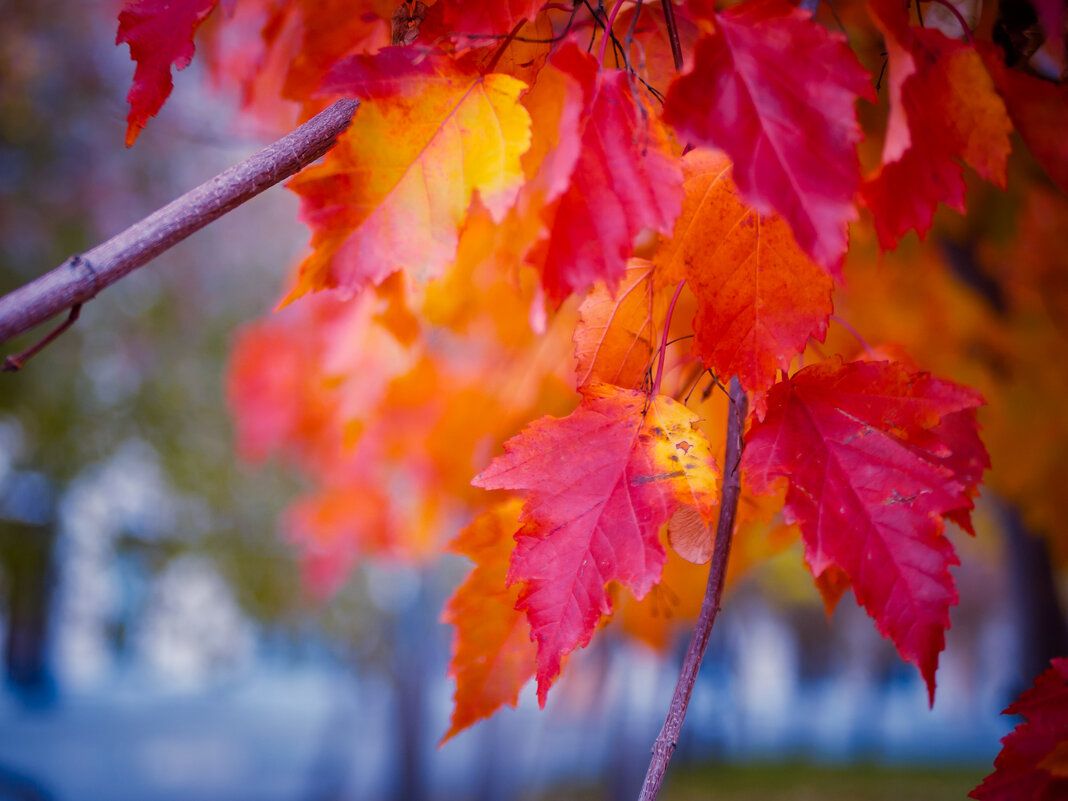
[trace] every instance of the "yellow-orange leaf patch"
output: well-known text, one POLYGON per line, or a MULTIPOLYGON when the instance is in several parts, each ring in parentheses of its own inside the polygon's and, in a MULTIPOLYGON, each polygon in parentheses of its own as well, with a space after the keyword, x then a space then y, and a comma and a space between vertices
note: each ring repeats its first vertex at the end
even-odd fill
POLYGON ((307 169, 289 184, 301 197, 301 215, 312 229, 312 253, 301 266, 298 281, 288 301, 312 290, 340 286, 356 292, 404 268, 422 279, 438 275, 455 258, 459 232, 475 190, 497 223, 506 215, 524 178, 519 159, 530 145, 530 117, 518 99, 526 84, 503 74, 480 75, 472 64, 436 57, 423 57, 406 48, 386 48, 374 56, 360 55, 342 62, 327 79, 326 91, 357 96, 364 101, 351 126, 321 165, 307 169))

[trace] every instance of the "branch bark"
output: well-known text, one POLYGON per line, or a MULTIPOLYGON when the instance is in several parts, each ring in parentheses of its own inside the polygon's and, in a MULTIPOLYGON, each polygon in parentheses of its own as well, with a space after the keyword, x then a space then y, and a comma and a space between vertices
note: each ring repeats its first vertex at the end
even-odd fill
POLYGON ((88 301, 102 290, 213 221, 324 155, 348 126, 359 104, 356 99, 341 99, 284 137, 187 193, 105 242, 85 253, 72 256, 61 265, 0 299, 0 344, 27 331, 61 312, 88 301))
POLYGON ((743 427, 748 408, 747 397, 736 377, 730 381, 726 450, 720 510, 708 582, 699 617, 688 647, 665 722, 652 748, 652 757, 639 797, 639 801, 653 801, 657 797, 665 776, 668 764, 676 749, 679 736, 698 671, 706 650, 712 629, 720 607, 740 492, 740 461, 744 446, 743 427))

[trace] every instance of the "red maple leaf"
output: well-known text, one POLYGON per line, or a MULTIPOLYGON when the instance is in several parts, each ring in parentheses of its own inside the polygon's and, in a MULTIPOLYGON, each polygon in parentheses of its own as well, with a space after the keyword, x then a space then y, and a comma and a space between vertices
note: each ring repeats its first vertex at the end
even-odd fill
POLYGON ((567 418, 542 417, 505 444, 505 451, 471 483, 486 489, 516 489, 529 491, 521 517, 528 524, 517 537, 508 583, 523 583, 518 608, 526 612, 537 644, 538 694, 542 704, 566 654, 587 644, 601 617, 613 611, 606 584, 617 580, 640 599, 659 581, 666 556, 658 532, 681 502, 694 506, 707 518, 716 503, 716 470, 706 438, 694 427, 698 418, 673 399, 602 384, 584 386, 582 404, 567 418))
MULTIPOLYGON (((543 215, 551 235, 535 246, 528 260, 541 268, 546 293, 556 303, 602 279, 613 289, 625 272, 626 260, 633 253, 635 237, 646 227, 668 235, 682 205, 682 174, 676 158, 671 154, 668 137, 652 110, 645 103, 628 72, 602 69, 597 75, 584 110, 581 143, 567 192, 543 215)), ((571 43, 568 61, 554 57, 553 63, 579 77, 582 62, 586 63, 585 75, 596 68, 596 61, 571 43)))
POLYGON ((789 224, 800 247, 827 270, 836 272, 847 247, 847 224, 858 217, 853 200, 861 181, 856 145, 862 137, 855 110, 856 98, 876 99, 868 77, 842 35, 827 31, 787 0, 748 0, 718 15, 705 0, 689 3, 697 18, 712 21, 713 31, 697 41, 693 69, 668 88, 663 117, 689 142, 723 149, 735 163, 734 178, 744 200, 764 215, 776 210, 789 224))
POLYGON ((1036 678, 1033 687, 1022 693, 1017 701, 1004 710, 1003 715, 1022 715, 1026 719, 1002 740, 1002 750, 995 760, 995 771, 970 793, 968 797, 984 801, 1054 801, 1068 797, 1068 658, 1052 659, 1050 668, 1036 678))
POLYGON ((805 559, 815 577, 834 567, 843 572, 880 632, 893 641, 903 659, 919 666, 933 704, 934 676, 949 620, 949 607, 959 600, 949 567, 958 563, 953 547, 943 532, 943 515, 963 516, 972 506, 973 489, 989 459, 978 437, 974 413, 983 400, 975 391, 890 362, 843 363, 837 358, 804 369, 769 391, 767 417, 749 431, 743 465, 754 492, 768 492, 779 479, 788 479, 785 514, 800 524, 805 545, 805 559))
POLYGON ((116 44, 129 43, 131 57, 137 64, 132 84, 126 99, 131 107, 127 119, 126 146, 132 145, 149 118, 158 112, 172 90, 171 65, 183 70, 190 62, 194 53, 193 37, 198 27, 214 9, 219 0, 129 0, 120 12, 116 44))

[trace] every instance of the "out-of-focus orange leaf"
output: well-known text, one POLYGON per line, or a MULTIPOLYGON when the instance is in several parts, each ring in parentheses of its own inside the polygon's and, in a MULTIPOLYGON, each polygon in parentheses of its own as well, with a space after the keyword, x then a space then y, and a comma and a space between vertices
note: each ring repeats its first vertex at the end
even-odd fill
POLYGON ((516 610, 521 588, 505 585, 510 558, 515 542, 513 536, 521 527, 519 520, 521 501, 513 500, 500 504, 479 517, 461 532, 449 546, 451 551, 470 557, 476 564, 446 606, 441 620, 455 627, 449 675, 456 680, 453 716, 442 743, 474 723, 491 715, 505 703, 515 707, 521 688, 534 676, 536 650, 525 613, 516 610))

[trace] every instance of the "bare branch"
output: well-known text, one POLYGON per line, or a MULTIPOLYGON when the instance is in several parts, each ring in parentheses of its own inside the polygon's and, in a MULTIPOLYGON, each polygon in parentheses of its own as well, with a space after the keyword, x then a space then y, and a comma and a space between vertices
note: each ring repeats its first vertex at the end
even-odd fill
POLYGON ((271 186, 292 175, 327 152, 350 123, 359 103, 354 99, 342 99, 276 142, 178 198, 114 237, 83 254, 72 256, 61 265, 0 299, 0 344, 27 331, 59 313, 90 300, 100 291, 205 226, 271 186))
POLYGON ((680 732, 698 671, 707 647, 712 628, 720 607, 740 491, 740 464, 743 447, 743 427, 748 407, 747 397, 736 377, 731 380, 723 480, 720 510, 708 582, 700 614, 688 647, 665 722, 652 748, 652 757, 638 801, 653 801, 657 797, 665 776, 668 764, 676 748, 680 732))

